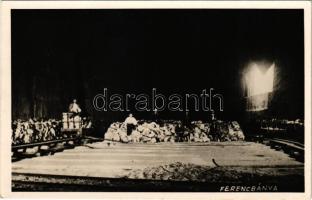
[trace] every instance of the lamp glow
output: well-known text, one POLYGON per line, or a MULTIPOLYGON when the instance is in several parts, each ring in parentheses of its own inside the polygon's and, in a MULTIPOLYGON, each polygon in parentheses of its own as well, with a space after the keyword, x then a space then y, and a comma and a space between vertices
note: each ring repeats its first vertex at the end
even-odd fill
POLYGON ((268 93, 273 91, 274 72, 275 64, 273 63, 269 68, 267 71, 263 72, 260 70, 260 66, 255 63, 251 65, 249 72, 248 71, 245 77, 245 78, 247 89, 247 96, 253 96, 268 93))

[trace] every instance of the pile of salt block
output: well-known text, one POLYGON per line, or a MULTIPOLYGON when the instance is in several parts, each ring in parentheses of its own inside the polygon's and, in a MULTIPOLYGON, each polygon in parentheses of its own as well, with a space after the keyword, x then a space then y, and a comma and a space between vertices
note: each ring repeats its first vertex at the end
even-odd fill
POLYGON ((197 142, 224 141, 243 141, 245 137, 241 129, 239 124, 235 121, 229 122, 224 122, 219 120, 211 123, 204 123, 201 121, 194 121, 187 127, 179 128, 179 130, 183 130, 182 134, 176 132, 179 122, 181 125, 181 121, 176 121, 168 123, 164 123, 160 125, 154 122, 148 122, 140 121, 134 130, 133 130, 131 135, 127 136, 127 128, 125 123, 119 122, 115 122, 111 124, 107 131, 104 135, 105 140, 128 143, 129 142, 155 143, 160 142, 175 142, 180 141, 178 136, 182 135, 184 139, 181 141, 197 142))
POLYGON ((151 123, 145 122, 141 124, 140 124, 133 130, 131 135, 127 136, 127 132, 126 123, 116 122, 111 124, 104 136, 105 139, 108 140, 124 142, 143 142, 147 143, 166 142, 175 142, 175 125, 166 123, 162 126, 154 122, 149 122, 151 123))
POLYGON ((221 141, 244 141, 245 139, 243 132, 240 127, 239 123, 237 121, 225 122, 220 120, 209 123, 204 123, 201 121, 194 121, 191 123, 193 128, 190 131, 189 141, 198 142, 221 141))

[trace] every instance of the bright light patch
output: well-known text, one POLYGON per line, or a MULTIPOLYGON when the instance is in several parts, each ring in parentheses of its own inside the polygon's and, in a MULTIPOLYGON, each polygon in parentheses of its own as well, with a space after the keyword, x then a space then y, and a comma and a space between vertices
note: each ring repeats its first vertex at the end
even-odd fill
POLYGON ((263 94, 247 97, 247 106, 246 110, 249 111, 260 111, 268 109, 268 102, 269 98, 268 93, 264 93, 266 94, 263 94))
POLYGON ((269 92, 273 92, 273 88, 274 74, 275 65, 274 63, 267 69, 265 69, 265 66, 262 66, 256 63, 252 63, 249 68, 249 70, 245 75, 246 86, 247 92, 247 106, 246 110, 249 111, 260 111, 268 109, 269 99, 269 92))
POLYGON ((250 68, 250 69, 245 76, 246 83, 247 89, 247 97, 268 93, 273 91, 273 89, 274 71, 275 65, 274 63, 270 66, 268 70, 264 71, 264 72, 260 70, 260 66, 254 63, 250 68))

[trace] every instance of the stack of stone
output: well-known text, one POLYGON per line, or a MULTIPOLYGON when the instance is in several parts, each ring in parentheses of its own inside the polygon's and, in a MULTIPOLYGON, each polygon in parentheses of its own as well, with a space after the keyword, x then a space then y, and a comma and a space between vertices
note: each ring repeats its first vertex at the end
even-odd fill
MULTIPOLYGON (((160 125, 154 122, 147 122, 141 121, 132 132, 131 135, 127 135, 127 131, 126 124, 119 122, 112 123, 103 137, 107 140, 122 142, 126 143, 129 142, 141 142, 145 143, 168 142, 172 142, 181 141, 178 137, 180 133, 176 133, 176 129, 177 125, 182 122, 177 121, 173 122, 167 122, 160 125)), ((236 121, 229 122, 219 121, 221 120, 210 123, 205 123, 201 121, 193 121, 189 127, 183 127, 183 131, 182 135, 186 137, 182 141, 197 142, 224 141, 243 141, 245 138, 240 126, 236 121)))
POLYGON ((193 123, 192 121, 193 129, 191 129, 190 137, 190 141, 197 142, 208 142, 212 140, 212 138, 209 138, 209 135, 210 127, 209 123, 204 123, 201 121, 194 121, 193 123))
POLYGON ((154 122, 144 122, 138 125, 135 130, 133 130, 131 135, 127 136, 127 131, 126 126, 124 123, 116 122, 111 124, 104 136, 105 139, 108 140, 122 142, 142 142, 146 143, 167 142, 174 142, 175 140, 175 125, 171 124, 165 124, 162 126, 154 122))

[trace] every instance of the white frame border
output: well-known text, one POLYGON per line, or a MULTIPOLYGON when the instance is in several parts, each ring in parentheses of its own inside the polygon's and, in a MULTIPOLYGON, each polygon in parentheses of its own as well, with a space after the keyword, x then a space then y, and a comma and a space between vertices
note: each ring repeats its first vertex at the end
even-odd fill
POLYGON ((216 199, 263 199, 311 199, 311 2, 309 1, 211 1, 129 1, 38 1, 5 1, 0 3, 1 8, 0 12, 1 16, 0 43, 0 109, 0 162, 0 175, 1 179, 0 186, 0 196, 4 197, 29 198, 90 198, 133 199, 201 199, 205 198, 216 199), (198 8, 225 9, 248 9, 252 8, 261 9, 304 9, 304 17, 305 25, 304 33, 305 49, 305 81, 305 193, 218 193, 214 192, 202 193, 135 193, 123 192, 117 193, 107 192, 98 192, 94 193, 90 192, 17 192, 11 192, 11 152, 10 148, 11 118, 11 36, 10 34, 11 26, 10 10, 13 9, 122 9, 125 8, 140 8, 144 9, 153 8, 190 8, 194 9, 198 8))

